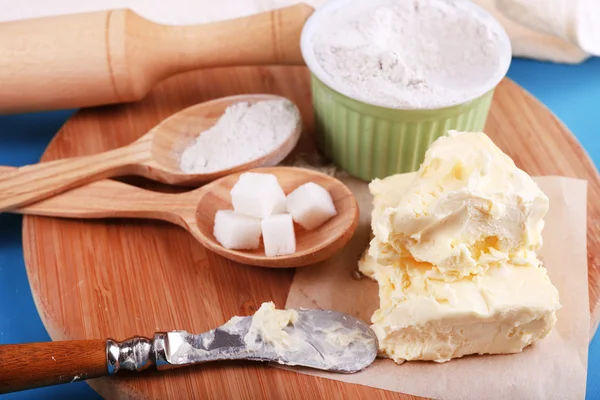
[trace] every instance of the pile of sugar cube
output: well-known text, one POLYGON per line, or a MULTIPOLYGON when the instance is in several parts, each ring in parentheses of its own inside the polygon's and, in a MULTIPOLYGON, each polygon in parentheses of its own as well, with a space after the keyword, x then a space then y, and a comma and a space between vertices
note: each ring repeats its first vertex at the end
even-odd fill
POLYGON ((296 249, 296 242, 294 226, 294 221, 308 231, 316 228, 337 214, 330 193, 320 185, 310 182, 302 185, 286 196, 275 176, 271 174, 247 172, 242 174, 230 192, 232 200, 233 210, 220 210, 216 213, 214 225, 214 236, 221 245, 228 249, 247 250, 259 248, 261 235, 263 239, 266 256, 272 257, 295 253, 296 249))

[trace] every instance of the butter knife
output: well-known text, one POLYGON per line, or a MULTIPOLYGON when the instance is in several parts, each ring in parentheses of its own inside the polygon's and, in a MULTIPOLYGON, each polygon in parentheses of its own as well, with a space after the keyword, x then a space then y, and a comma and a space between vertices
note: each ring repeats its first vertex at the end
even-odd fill
POLYGON ((284 338, 272 338, 269 334, 252 328, 253 316, 235 317, 223 326, 201 334, 192 334, 185 331, 157 332, 152 339, 138 336, 119 342, 112 339, 104 340, 83 340, 4 345, 0 345, 0 393, 16 391, 113 375, 123 371, 142 371, 153 368, 163 370, 222 360, 251 360, 314 368, 344 373, 352 373, 364 369, 373 362, 377 354, 377 339, 367 324, 349 315, 333 311, 313 309, 297 309, 298 318, 283 328, 284 338))

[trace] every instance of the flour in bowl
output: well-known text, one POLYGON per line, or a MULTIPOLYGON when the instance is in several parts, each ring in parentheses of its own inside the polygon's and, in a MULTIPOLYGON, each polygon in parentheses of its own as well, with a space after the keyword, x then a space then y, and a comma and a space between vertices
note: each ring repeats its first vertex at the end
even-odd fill
POLYGON ((505 34, 500 26, 486 13, 464 0, 380 0, 368 1, 351 0, 337 2, 340 6, 321 19, 311 38, 315 58, 321 69, 328 85, 353 98, 369 103, 392 108, 435 108, 457 104, 482 95, 496 84, 504 74, 510 60, 510 45, 504 39, 505 34))
POLYGON ((187 173, 209 173, 229 169, 262 157, 268 154, 287 140, 300 122, 300 115, 296 106, 290 101, 286 99, 260 101, 253 104, 246 102, 239 102, 229 106, 213 127, 201 133, 195 141, 182 152, 180 163, 181 170, 187 173))

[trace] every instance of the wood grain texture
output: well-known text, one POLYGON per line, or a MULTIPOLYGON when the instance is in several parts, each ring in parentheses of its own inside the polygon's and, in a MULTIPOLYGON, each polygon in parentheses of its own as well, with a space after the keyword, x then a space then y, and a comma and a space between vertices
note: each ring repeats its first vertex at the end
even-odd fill
MULTIPOLYGON (((257 249, 243 251, 227 249, 220 245, 213 234, 216 211, 232 209, 230 192, 242 173, 235 173, 212 182, 192 191, 175 194, 164 193, 147 190, 112 180, 102 180, 90 183, 28 206, 13 211, 22 214, 86 219, 107 218, 131 218, 154 219, 170 222, 187 230, 200 244, 230 260, 236 261, 244 264, 275 268, 288 268, 312 265, 331 257, 345 246, 352 237, 358 225, 359 213, 358 205, 351 191, 340 181, 322 173, 306 169, 287 167, 249 169, 249 172, 266 173, 276 176, 278 181, 286 195, 304 183, 313 182, 326 189, 331 195, 337 214, 316 229, 308 231, 296 224, 295 230, 296 240, 296 251, 292 254, 275 257, 266 257, 262 243, 257 249)), ((0 174, 11 172, 12 167, 0 167, 0 174)))
POLYGON ((292 151, 300 137, 302 127, 300 121, 281 143, 268 154, 235 167, 207 173, 185 173, 180 170, 179 163, 182 151, 196 139, 199 132, 203 132, 214 125, 230 105, 242 101, 250 103, 266 100, 280 100, 281 96, 263 95, 252 95, 230 96, 192 106, 179 111, 162 121, 134 142, 115 149, 90 155, 62 159, 19 167, 0 175, 0 212, 13 209, 56 195, 74 187, 103 178, 118 177, 125 175, 139 175, 168 184, 193 185, 208 182, 235 172, 266 165, 276 165, 292 151))
POLYGON ((154 85, 168 76, 198 68, 270 64, 299 65, 303 64, 299 43, 301 30, 313 9, 305 3, 232 20, 187 26, 162 25, 146 20, 128 9, 56 16, 0 24, 0 113, 9 113, 100 105, 134 101, 143 98, 154 85))
POLYGON ((151 134, 143 137, 140 142, 106 152, 87 156, 63 159, 24 166, 0 176, 0 212, 13 209, 57 194, 82 184, 107 177, 117 177, 137 169, 146 162, 151 161, 151 134))
MULTIPOLYGON (((284 306, 294 271, 252 267, 230 262, 201 246, 184 230, 175 226, 156 222, 127 220, 95 222, 36 217, 25 217, 23 237, 25 261, 34 298, 44 324, 54 340, 106 337, 121 339, 135 335, 150 335, 156 331, 178 329, 201 332, 223 323, 232 315, 249 315, 264 301, 273 300, 278 307, 284 306)), ((295 151, 302 152, 313 151, 312 118, 308 73, 304 67, 259 67, 197 71, 173 77, 161 84, 142 103, 82 110, 64 126, 48 148, 43 160, 89 154, 118 147, 131 141, 173 112, 209 99, 240 93, 275 93, 288 97, 297 103, 304 117, 305 130, 295 151)), ((89 383, 104 397, 121 399, 212 398, 340 399, 344 398, 409 399, 413 397, 355 385, 350 385, 253 364, 231 364, 225 363, 164 373, 157 375, 94 380, 89 383)), ((569 131, 540 103, 512 82, 505 80, 498 87, 486 131, 498 145, 512 157, 521 168, 534 175, 562 175, 588 179, 591 200, 600 196, 600 185, 596 169, 569 131)), ((588 237, 590 301, 594 324, 598 322, 599 266, 597 255, 600 249, 600 203, 589 202, 588 237)))
POLYGON ((64 341, 7 345, 0 345, 0 369, 1 373, 0 388, 0 393, 29 389, 44 386, 100 377, 107 375, 106 345, 105 340, 88 340, 64 341))

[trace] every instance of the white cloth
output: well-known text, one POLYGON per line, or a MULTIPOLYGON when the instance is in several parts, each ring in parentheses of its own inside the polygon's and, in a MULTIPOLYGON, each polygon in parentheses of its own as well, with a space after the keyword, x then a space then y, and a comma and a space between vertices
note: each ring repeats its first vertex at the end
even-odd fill
MULTIPOLYGON (((511 38, 514 56, 566 63, 577 63, 586 59, 591 55, 600 55, 600 0, 472 0, 492 13, 503 25, 511 38)), ((297 0, 140 0, 0 0, 0 22, 44 16, 118 8, 130 8, 148 19, 164 24, 194 24, 238 17, 289 5, 296 4, 297 0)), ((316 8, 326 0, 304 0, 316 8)))
POLYGON ((513 49, 513 55, 517 57, 523 57, 563 63, 578 63, 588 58, 592 55, 600 55, 600 0, 472 0, 486 9, 498 19, 510 36, 513 49))

